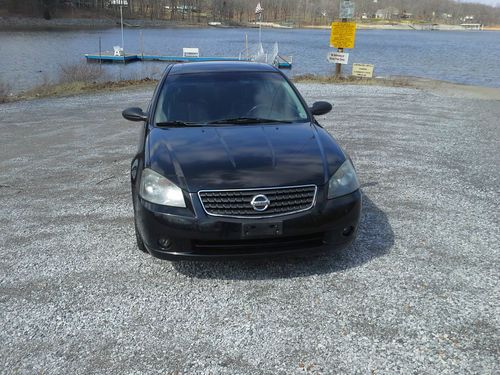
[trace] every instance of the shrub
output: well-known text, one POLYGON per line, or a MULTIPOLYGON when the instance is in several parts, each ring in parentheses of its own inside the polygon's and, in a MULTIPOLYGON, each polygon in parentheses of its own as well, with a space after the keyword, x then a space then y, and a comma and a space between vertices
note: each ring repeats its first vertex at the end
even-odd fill
POLYGON ((0 81, 0 103, 5 103, 8 99, 9 93, 10 95, 10 85, 9 85, 6 83, 0 81))
POLYGON ((81 63, 71 64, 60 65, 59 80, 58 78, 59 83, 86 82, 94 82, 105 79, 105 75, 103 71, 99 65, 95 64, 81 63))

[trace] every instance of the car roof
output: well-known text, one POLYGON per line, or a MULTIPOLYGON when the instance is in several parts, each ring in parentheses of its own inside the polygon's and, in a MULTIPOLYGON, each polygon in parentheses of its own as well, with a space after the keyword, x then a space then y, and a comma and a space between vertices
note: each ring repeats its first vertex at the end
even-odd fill
POLYGON ((198 73, 221 72, 277 72, 276 68, 268 64, 252 62, 232 61, 217 61, 215 62, 195 62, 175 64, 170 71, 168 75, 174 75, 198 73))

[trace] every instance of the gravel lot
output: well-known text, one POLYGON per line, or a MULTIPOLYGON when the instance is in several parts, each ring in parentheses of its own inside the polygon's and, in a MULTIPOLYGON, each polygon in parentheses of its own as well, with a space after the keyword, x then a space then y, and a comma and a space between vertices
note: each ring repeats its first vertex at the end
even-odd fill
POLYGON ((0 105, 0 326, 0 372, 7 374, 194 374, 463 373, 499 373, 499 263, 498 182, 500 101, 477 100, 404 88, 300 84, 299 89, 310 102, 323 99, 335 102, 334 111, 321 120, 351 155, 362 180, 365 203, 359 238, 350 248, 334 254, 305 258, 206 263, 160 261, 139 252, 135 246, 129 184, 129 164, 136 147, 140 125, 122 120, 120 111, 127 106, 146 105, 153 90, 120 92, 0 105))

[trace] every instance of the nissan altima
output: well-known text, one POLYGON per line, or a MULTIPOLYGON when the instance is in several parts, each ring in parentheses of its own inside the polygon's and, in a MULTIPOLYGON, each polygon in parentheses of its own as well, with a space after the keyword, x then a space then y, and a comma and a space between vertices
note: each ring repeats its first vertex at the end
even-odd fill
POLYGON ((328 102, 316 102, 309 108, 295 86, 278 69, 266 64, 243 62, 180 63, 168 67, 157 87, 147 111, 134 107, 123 111, 124 118, 143 123, 138 151, 131 164, 131 182, 137 246, 141 250, 163 259, 180 259, 278 255, 293 253, 309 253, 321 249, 337 249, 348 245, 356 236, 361 212, 361 196, 358 179, 351 160, 332 137, 314 118, 327 113, 333 108, 328 102))

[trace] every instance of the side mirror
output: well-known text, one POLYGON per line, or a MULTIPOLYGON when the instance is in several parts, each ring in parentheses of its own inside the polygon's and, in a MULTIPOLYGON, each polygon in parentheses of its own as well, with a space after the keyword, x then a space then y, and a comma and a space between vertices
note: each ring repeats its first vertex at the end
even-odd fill
POLYGON ((333 106, 329 103, 324 101, 319 101, 314 103, 312 107, 310 109, 311 113, 316 116, 319 115, 323 115, 328 113, 332 110, 333 106))
POLYGON ((147 121, 148 117, 148 114, 142 111, 142 109, 137 107, 126 108, 122 113, 122 116, 126 119, 132 121, 147 121))

